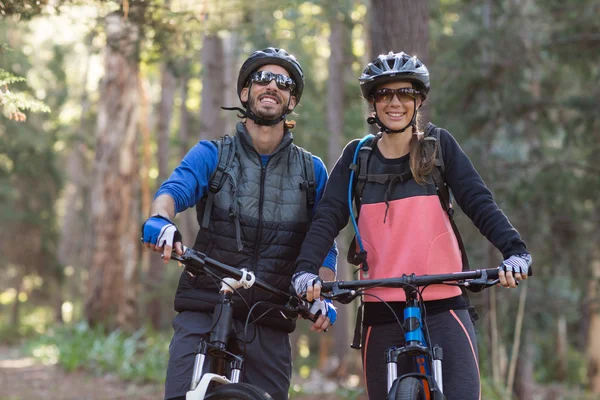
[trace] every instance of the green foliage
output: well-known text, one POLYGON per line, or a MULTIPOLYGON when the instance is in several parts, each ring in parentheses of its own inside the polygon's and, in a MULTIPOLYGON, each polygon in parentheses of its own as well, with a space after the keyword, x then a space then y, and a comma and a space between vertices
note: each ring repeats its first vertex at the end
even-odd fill
MULTIPOLYGON (((4 110, 4 115, 8 118, 20 121, 24 121, 24 117, 23 110, 29 110, 33 112, 50 112, 50 108, 41 101, 35 99, 26 93, 14 93, 8 90, 8 85, 10 84, 27 81, 24 77, 17 76, 0 68, 0 106, 3 106, 4 110)), ((7 46, 0 46, 0 54, 7 51, 7 46)))
POLYGON ((83 322, 77 324, 58 326, 51 330, 46 334, 26 343, 27 351, 43 362, 52 363, 57 363, 67 371, 82 369, 100 374, 109 372, 117 374, 121 378, 138 382, 163 382, 168 358, 168 346, 169 340, 167 336, 148 332, 143 328, 131 335, 118 330, 106 335, 102 326, 91 328, 83 322))
POLYGON ((15 303, 4 304, 0 304, 0 343, 11 344, 16 344, 26 339, 35 337, 45 332, 47 328, 50 324, 55 323, 53 310, 49 307, 44 307, 34 306, 33 302, 28 301, 20 303, 20 313, 22 316, 18 324, 13 324, 10 318, 12 309, 15 303))

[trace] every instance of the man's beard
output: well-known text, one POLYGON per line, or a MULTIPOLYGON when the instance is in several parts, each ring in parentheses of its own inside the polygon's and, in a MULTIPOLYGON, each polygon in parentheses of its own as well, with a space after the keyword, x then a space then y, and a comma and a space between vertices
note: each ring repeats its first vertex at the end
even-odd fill
POLYGON ((268 120, 273 120, 278 118, 284 114, 287 108, 287 104, 283 104, 283 99, 278 95, 272 92, 267 91, 258 96, 254 97, 250 97, 248 104, 248 109, 254 113, 257 117, 262 118, 268 120), (268 95, 277 99, 280 107, 268 109, 260 108, 258 103, 260 98, 266 95, 268 95))

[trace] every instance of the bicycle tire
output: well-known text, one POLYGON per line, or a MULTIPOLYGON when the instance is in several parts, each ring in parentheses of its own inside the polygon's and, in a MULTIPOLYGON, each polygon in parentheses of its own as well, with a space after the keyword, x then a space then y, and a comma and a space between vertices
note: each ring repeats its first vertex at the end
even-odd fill
POLYGON ((244 383, 231 383, 217 386, 210 393, 206 395, 205 400, 273 400, 269 394, 263 390, 252 385, 244 383))
POLYGON ((403 379, 399 383, 398 390, 396 391, 395 400, 425 400, 426 398, 425 389, 422 383, 419 379, 412 377, 408 377, 403 379))

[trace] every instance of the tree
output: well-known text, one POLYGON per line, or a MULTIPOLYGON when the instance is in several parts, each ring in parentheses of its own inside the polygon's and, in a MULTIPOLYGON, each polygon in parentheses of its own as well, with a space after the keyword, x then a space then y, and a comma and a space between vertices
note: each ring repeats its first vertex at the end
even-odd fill
POLYGON ((86 302, 86 317, 91 324, 105 323, 109 327, 133 327, 136 323, 136 287, 139 238, 139 206, 136 200, 138 187, 137 136, 139 62, 140 26, 131 19, 125 19, 122 13, 114 12, 105 17, 107 41, 104 58, 105 72, 100 88, 100 99, 96 131, 96 156, 93 175, 92 200, 92 226, 94 237, 88 295, 86 302))
MULTIPOLYGON (((420 61, 429 66, 429 7, 427 1, 400 0, 371 0, 369 19, 369 33, 368 37, 370 60, 374 59, 380 54, 403 52, 418 57, 420 61)), ((425 108, 420 109, 420 119, 426 122, 429 118, 426 101, 425 108)))

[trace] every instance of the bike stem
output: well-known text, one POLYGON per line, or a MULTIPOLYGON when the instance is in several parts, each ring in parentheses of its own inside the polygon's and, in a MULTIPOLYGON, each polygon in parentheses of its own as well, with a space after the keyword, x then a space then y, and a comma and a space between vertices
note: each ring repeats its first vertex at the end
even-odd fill
POLYGON ((227 345, 228 337, 232 328, 233 313, 232 302, 232 292, 220 292, 220 301, 216 306, 213 315, 213 324, 214 328, 210 335, 210 342, 212 345, 208 352, 215 357, 220 357, 219 350, 225 351, 227 345))

